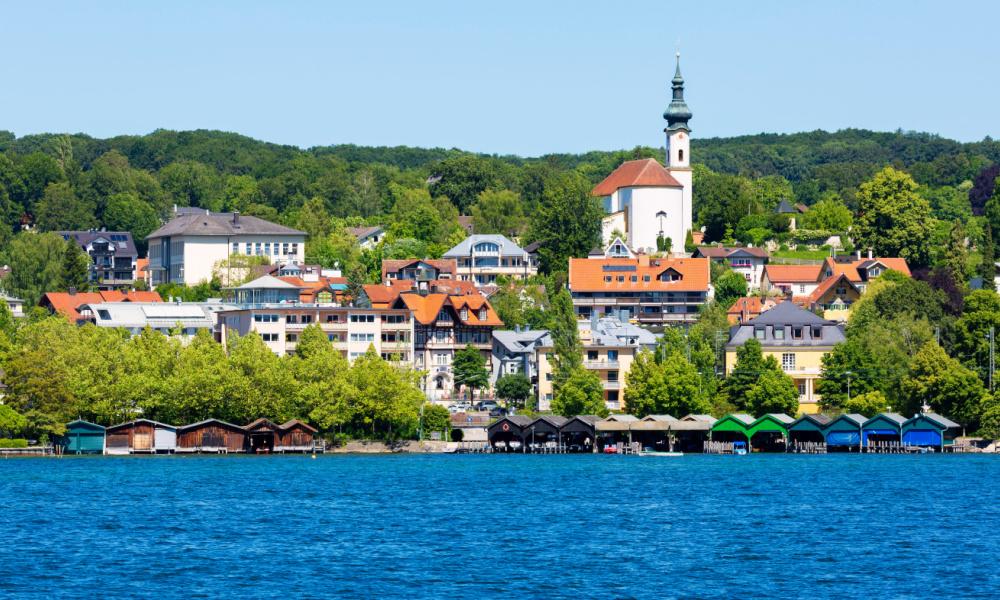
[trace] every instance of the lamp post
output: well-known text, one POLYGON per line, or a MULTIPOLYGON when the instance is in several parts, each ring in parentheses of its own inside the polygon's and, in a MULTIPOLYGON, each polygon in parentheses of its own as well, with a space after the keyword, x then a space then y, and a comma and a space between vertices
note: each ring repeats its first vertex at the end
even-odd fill
POLYGON ((532 451, 534 454, 535 448, 535 427, 533 424, 531 428, 532 436, 532 441, 531 445, 532 451))
MULTIPOLYGON (((663 220, 667 217, 667 213, 661 210, 657 212, 655 216, 659 219, 659 238, 664 238, 663 220)), ((658 252, 660 247, 657 247, 658 252)))
POLYGON ((851 399, 851 393, 850 389, 851 381, 851 377, 854 373, 851 371, 846 371, 845 373, 847 376, 847 399, 849 403, 851 399))

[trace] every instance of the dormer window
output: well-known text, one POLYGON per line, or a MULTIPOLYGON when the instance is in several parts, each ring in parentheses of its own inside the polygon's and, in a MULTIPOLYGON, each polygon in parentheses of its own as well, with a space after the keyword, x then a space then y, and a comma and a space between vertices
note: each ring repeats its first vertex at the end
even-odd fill
POLYGON ((811 333, 812 339, 817 340, 822 339, 822 328, 819 326, 813 326, 811 333))
POLYGON ((785 332, 784 327, 780 326, 775 326, 773 330, 773 336, 775 340, 785 340, 785 332))
POLYGON ((792 328, 792 338, 798 340, 802 339, 802 327, 794 326, 792 328))
POLYGON ((755 327, 754 334, 755 338, 759 340, 764 340, 766 331, 764 327, 755 327))
POLYGON ((460 316, 461 320, 466 321, 468 320, 469 316, 468 308, 467 307, 463 307, 460 312, 460 316))
POLYGON ((479 313, 478 316, 479 320, 485 322, 487 319, 487 309, 484 307, 479 309, 479 313))

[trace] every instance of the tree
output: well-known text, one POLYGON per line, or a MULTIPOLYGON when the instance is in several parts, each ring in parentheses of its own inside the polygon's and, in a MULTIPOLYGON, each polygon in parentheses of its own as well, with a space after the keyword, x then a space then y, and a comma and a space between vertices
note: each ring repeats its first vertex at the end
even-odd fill
POLYGON ((301 412, 308 415, 310 419, 320 427, 327 430, 342 427, 352 421, 352 405, 357 392, 348 381, 348 374, 350 367, 347 360, 329 341, 326 334, 318 324, 312 324, 303 329, 296 346, 296 354, 289 359, 297 384, 297 402, 301 412))
POLYGON ((976 374, 947 355, 937 343, 930 341, 914 357, 907 376, 902 382, 904 404, 900 407, 904 414, 917 414, 923 405, 929 406, 937 412, 967 424, 976 423, 980 415, 981 405, 985 392, 982 382, 976 374))
POLYGON ((965 299, 964 312, 955 323, 955 344, 954 351, 956 355, 962 357, 966 364, 976 370, 984 381, 989 380, 989 363, 990 331, 995 335, 1000 334, 1000 295, 990 290, 979 290, 971 292, 965 299))
POLYGON ((425 402, 422 406, 422 425, 421 423, 423 437, 428 437, 431 432, 441 432, 441 439, 448 440, 448 434, 451 428, 451 415, 447 408, 441 405, 425 402))
POLYGON ((16 235, 6 247, 0 249, 0 263, 11 266, 11 272, 0 281, 0 285, 9 294, 23 299, 28 306, 37 305, 44 292, 64 290, 64 260, 67 253, 67 243, 58 235, 54 233, 39 234, 32 232, 23 232, 16 235))
POLYGON ((948 243, 944 250, 943 265, 945 269, 958 284, 964 288, 969 279, 970 275, 965 229, 958 220, 951 225, 948 243))
POLYGON ((581 174, 567 173, 552 178, 547 182, 541 205, 531 214, 527 238, 532 241, 539 242, 540 271, 550 273, 564 269, 571 257, 584 257, 591 249, 600 244, 600 228, 604 213, 596 198, 590 195, 590 184, 581 174))
POLYGON ((629 413, 641 417, 651 414, 661 414, 682 415, 694 413, 698 414, 710 411, 706 395, 703 390, 701 378, 696 368, 684 355, 680 347, 673 345, 657 347, 657 352, 653 353, 648 350, 642 350, 635 358, 626 377, 624 400, 629 413))
POLYGON ((145 255, 146 245, 145 238, 159 226, 159 220, 156 211, 133 192, 123 192, 107 197, 104 213, 104 224, 111 231, 127 231, 132 233, 136 245, 140 252, 145 255))
POLYGON ((532 393, 532 385, 530 380, 522 373, 515 373, 501 376, 497 380, 495 385, 496 395, 510 403, 519 406, 524 406, 526 402, 532 393))
POLYGON ((86 230, 94 227, 98 224, 95 216, 96 206, 78 197, 68 182, 56 182, 48 185, 45 189, 44 195, 35 206, 34 210, 37 226, 43 231, 78 230, 86 230))
POLYGON ((471 392, 473 398, 475 394, 475 390, 487 387, 489 383, 489 374, 484 356, 473 346, 469 343, 465 348, 455 352, 452 368, 456 387, 464 386, 471 392))
POLYGON ((772 413, 779 413, 793 415, 798 412, 798 390, 792 378, 777 369, 767 369, 758 379, 746 393, 746 406, 750 413, 757 416, 772 413))
POLYGON ((982 285, 985 290, 995 291, 996 265, 997 258, 992 233, 992 226, 987 222, 984 226, 983 237, 983 241, 980 247, 982 258, 977 270, 977 275, 983 280, 982 285))
POLYGON ((582 368, 582 358, 583 348, 579 338, 579 331, 571 297, 566 289, 559 289, 553 296, 551 302, 551 327, 550 332, 553 342, 553 391, 558 394, 558 389, 569 377, 573 372, 582 368))
POLYGON ((223 204, 223 183, 216 172, 205 164, 190 160, 179 160, 162 168, 158 174, 162 187, 174 203, 181 206, 190 206, 199 207, 215 211, 221 211, 223 204))
POLYGON ((28 427, 28 420, 10 407, 0 403, 0 437, 12 437, 19 434, 28 427))
POLYGON ((763 356, 762 347, 759 341, 755 339, 749 339, 736 351, 736 362, 732 370, 723 383, 722 389, 732 403, 742 407, 747 406, 747 395, 757 380, 768 368, 763 356))
POLYGON ((887 410, 889 406, 888 400, 882 392, 876 390, 854 396, 844 403, 843 408, 845 412, 850 413, 860 414, 868 417, 872 417, 887 410))
POLYGON ((931 233, 930 208, 926 200, 916 193, 917 185, 908 174, 887 166, 870 180, 862 184, 857 195, 859 214, 855 229, 856 238, 859 246, 873 249, 880 256, 904 257, 911 265, 924 266, 930 261, 927 243, 931 233))
POLYGON ((461 156, 445 159, 432 167, 432 173, 439 179, 432 186, 431 191, 436 198, 444 197, 450 200, 460 211, 464 211, 474 203, 485 190, 496 187, 499 182, 499 172, 496 165, 492 160, 466 154, 461 156))
POLYGON ((370 347, 367 353, 357 358, 349 370, 348 383, 355 391, 351 406, 351 419, 346 426, 359 434, 368 434, 390 440, 398 439, 415 433, 419 419, 419 406, 426 401, 417 384, 418 377, 413 371, 394 366, 383 359, 370 347))
POLYGON ((361 265, 356 265, 350 269, 347 275, 347 288, 345 291, 345 298, 350 305, 361 308, 370 308, 370 304, 364 291, 364 285, 366 281, 366 272, 361 265))
POLYGON ((579 415, 597 415, 603 417, 609 413, 605 405, 603 389, 600 378, 594 372, 581 368, 576 368, 570 373, 563 384, 556 391, 551 404, 551 408, 555 413, 568 417, 579 415))
POLYGON ((432 199, 427 189, 409 189, 392 183, 390 190, 395 201, 389 219, 389 231, 395 239, 412 238, 428 243, 445 244, 453 232, 462 230, 457 218, 458 214, 454 207, 446 201, 432 199))
POLYGON ((801 217, 800 228, 811 230, 818 230, 834 232, 846 232, 851 226, 853 222, 853 216, 851 212, 836 193, 831 192, 823 197, 820 201, 811 206, 801 217))
POLYGON ((685 237, 684 248, 686 253, 692 253, 696 250, 697 246, 694 242, 693 234, 691 230, 687 230, 685 237))
POLYGON ((89 287, 89 270, 91 263, 91 259, 73 239, 65 240, 65 249, 62 262, 62 278, 61 289, 74 289, 82 291, 89 287))
POLYGON ((727 270, 724 274, 719 277, 715 284, 715 299, 721 306, 730 307, 738 298, 746 296, 748 291, 748 285, 746 280, 742 275, 731 270, 727 270))
POLYGON ((518 236, 525 225, 525 218, 520 197, 517 193, 507 190, 485 190, 479 194, 475 203, 471 207, 470 212, 473 219, 474 229, 477 234, 501 234, 507 236, 518 236))

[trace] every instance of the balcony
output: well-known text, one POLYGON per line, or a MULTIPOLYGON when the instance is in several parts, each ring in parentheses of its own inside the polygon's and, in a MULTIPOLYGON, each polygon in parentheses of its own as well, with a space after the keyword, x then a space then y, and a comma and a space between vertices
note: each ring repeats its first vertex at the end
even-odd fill
POLYGON ((608 390, 618 390, 622 389, 621 381, 614 381, 602 380, 603 389, 608 390))
POLYGON ((618 369, 620 368, 620 364, 618 360, 585 360, 583 363, 584 368, 594 370, 605 370, 618 369))

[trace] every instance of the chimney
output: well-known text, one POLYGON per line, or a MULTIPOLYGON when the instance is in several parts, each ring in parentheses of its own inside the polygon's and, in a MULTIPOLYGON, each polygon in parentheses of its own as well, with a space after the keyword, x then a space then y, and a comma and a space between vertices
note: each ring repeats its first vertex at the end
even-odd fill
POLYGON ((68 290, 69 295, 74 296, 76 295, 77 291, 78 290, 74 287, 69 287, 68 290))
POLYGON ((868 259, 872 259, 873 257, 873 251, 870 247, 868 250, 868 254, 867 255, 868 259))
POLYGON ((233 224, 238 227, 240 223, 240 212, 238 211, 234 211, 233 214, 233 224))
POLYGON ((857 250, 856 253, 857 260, 861 260, 862 256, 861 250, 857 250))

